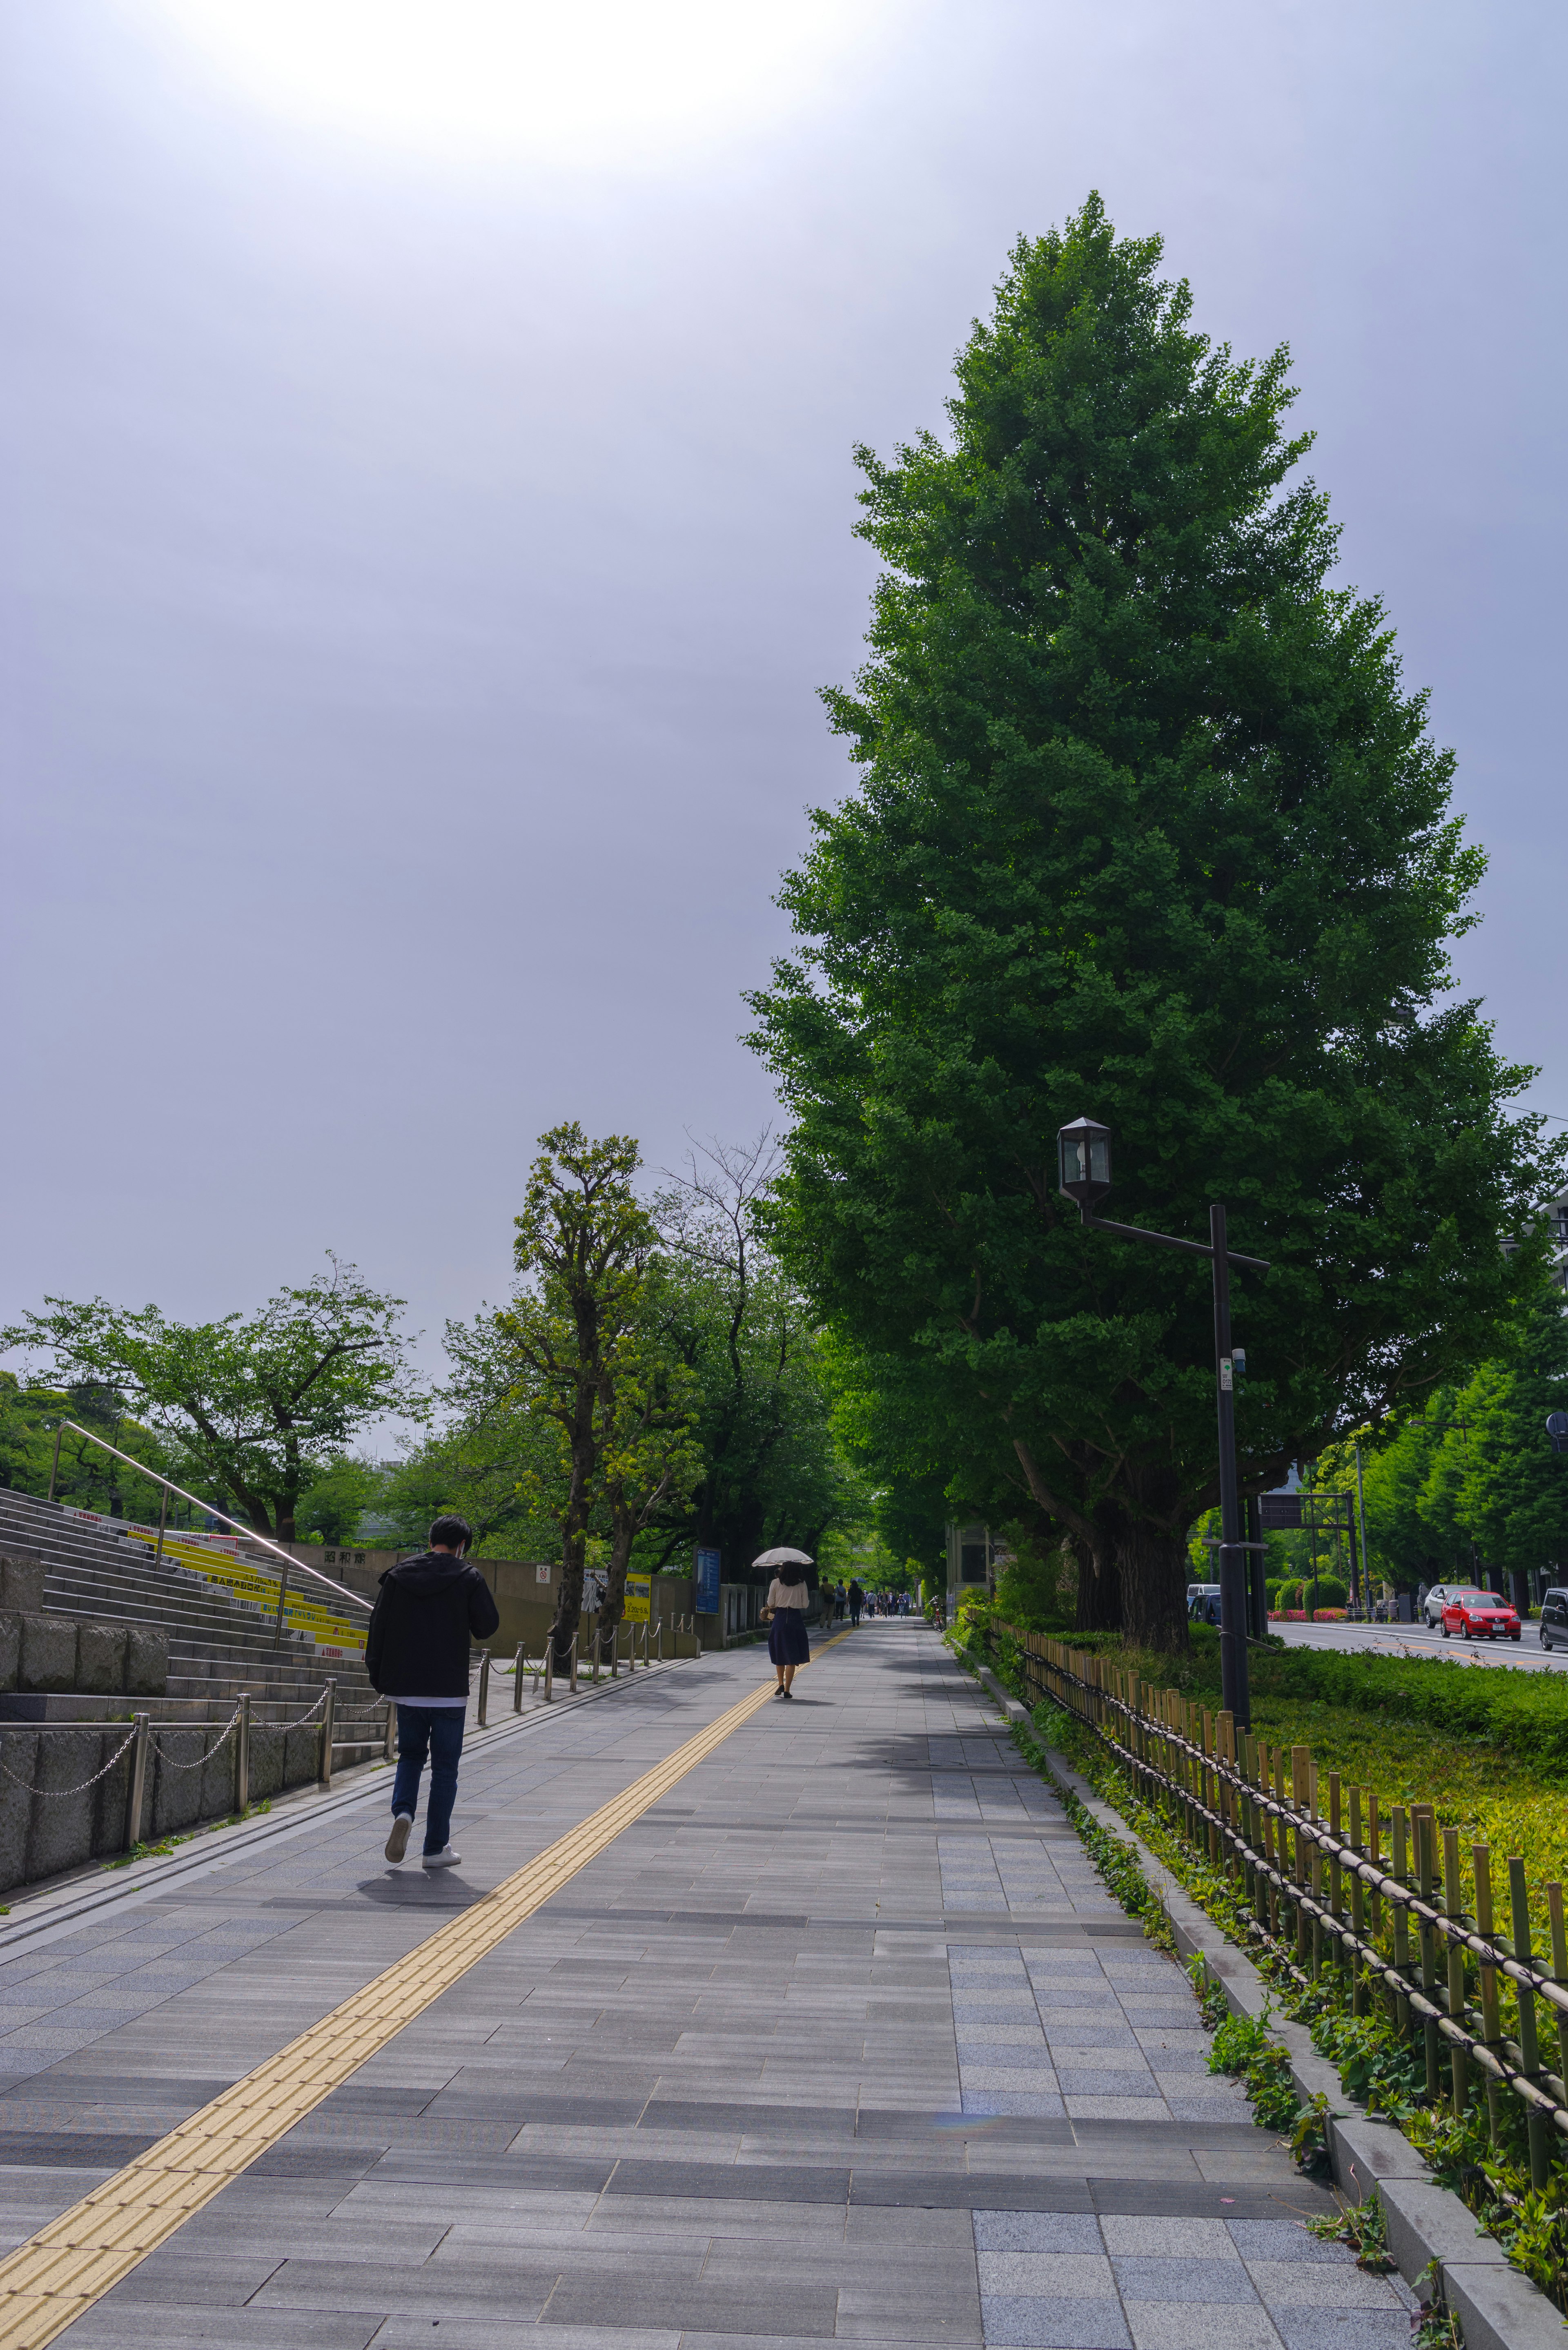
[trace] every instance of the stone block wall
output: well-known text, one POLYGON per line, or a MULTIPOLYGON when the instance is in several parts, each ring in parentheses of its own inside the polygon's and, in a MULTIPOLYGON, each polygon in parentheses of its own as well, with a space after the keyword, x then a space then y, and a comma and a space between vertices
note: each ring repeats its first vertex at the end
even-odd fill
MULTIPOLYGON (((141 1835, 154 1842, 230 1814, 236 1794, 237 1738, 223 1722, 193 1724, 158 1717, 168 1679, 169 1637, 162 1626, 92 1622, 45 1613, 44 1568, 36 1560, 0 1555, 0 1691, 92 1694, 126 1700, 113 1721, 56 1726, 6 1725, 0 1734, 0 1893, 123 1852, 132 1761, 130 1750, 110 1761, 126 1741, 136 1700, 152 1700, 151 1750, 143 1803, 141 1835)), ((317 1778, 320 1763, 319 1720, 293 1731, 253 1722, 250 1747, 250 1795, 255 1803, 317 1778)))

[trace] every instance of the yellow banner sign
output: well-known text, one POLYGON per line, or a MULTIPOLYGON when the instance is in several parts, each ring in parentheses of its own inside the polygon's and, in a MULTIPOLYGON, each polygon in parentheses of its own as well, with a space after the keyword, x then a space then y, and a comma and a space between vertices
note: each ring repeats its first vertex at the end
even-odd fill
POLYGON ((626 1584, 624 1619, 628 1622, 648 1623, 650 1616, 650 1579, 648 1575, 639 1576, 628 1575, 626 1584))

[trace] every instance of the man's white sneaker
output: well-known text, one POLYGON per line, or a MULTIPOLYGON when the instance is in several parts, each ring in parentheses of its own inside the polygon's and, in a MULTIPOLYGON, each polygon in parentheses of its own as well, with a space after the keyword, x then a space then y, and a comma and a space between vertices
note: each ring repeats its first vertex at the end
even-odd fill
POLYGON ((404 1858, 413 1822, 410 1814, 399 1814, 395 1816, 392 1827, 385 1846, 385 1857, 389 1862, 400 1863, 404 1858))
POLYGON ((437 1870, 453 1867, 461 1865, 461 1856, 449 1846, 435 1853, 427 1853, 422 1857, 422 1866, 427 1870, 437 1870))

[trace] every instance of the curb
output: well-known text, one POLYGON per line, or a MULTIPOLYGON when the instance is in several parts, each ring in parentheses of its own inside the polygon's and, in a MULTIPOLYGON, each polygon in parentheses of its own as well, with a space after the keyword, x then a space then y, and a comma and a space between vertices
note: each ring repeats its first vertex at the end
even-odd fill
MULTIPOLYGON (((1416 2147, 1392 2125, 1369 2116, 1348 2098, 1334 2067, 1314 2052, 1306 2028, 1271 2015, 1268 2026, 1290 2054, 1293 2086, 1303 2104, 1320 2095, 1329 2102, 1328 2138, 1334 2184, 1352 2203, 1377 2190, 1386 2214, 1388 2248, 1406 2283, 1418 2290, 1428 2271, 1440 2281, 1440 2299, 1459 2320, 1467 2350, 1563 2350, 1564 2320, 1554 2306, 1480 2229, 1473 2214, 1455 2193, 1440 2186, 1416 2147)), ((1134 1846, 1149 1886, 1171 1926, 1179 1956, 1201 1955, 1233 2012, 1260 2021, 1272 2001, 1270 1990, 1251 1961, 1194 1902, 1125 1820, 1056 1751, 1047 1749, 1050 1776, 1120 1841, 1134 1846)), ((1006 1690, 988 1666, 971 1667, 1010 1721, 1024 1727, 1044 1748, 1028 1710, 1006 1690)))

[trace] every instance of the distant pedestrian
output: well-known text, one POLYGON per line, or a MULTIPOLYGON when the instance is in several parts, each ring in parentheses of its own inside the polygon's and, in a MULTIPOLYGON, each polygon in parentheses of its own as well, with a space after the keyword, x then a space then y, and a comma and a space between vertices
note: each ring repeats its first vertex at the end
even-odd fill
POLYGON ((427 1754, 431 1770, 422 1862, 427 1870, 459 1866, 460 1857, 448 1840, 464 1731, 472 1643, 491 1637, 499 1627, 498 1609, 483 1577, 464 1559, 472 1531, 462 1518, 447 1514, 431 1525, 426 1553, 400 1562, 382 1575, 367 1638, 366 1667, 375 1690, 397 1702, 399 1757, 391 1800, 393 1821, 384 1856, 396 1864, 405 1856, 427 1754))
POLYGON ((811 1659, 805 1614, 811 1596, 801 1568, 791 1565, 781 1570, 771 1582, 765 1604, 771 1612, 769 1633, 769 1655, 776 1669, 778 1697, 792 1699, 792 1685, 796 1668, 811 1659))
POLYGON ((834 1619, 836 1590, 832 1582, 822 1586, 820 1607, 821 1622, 825 1629, 831 1627, 834 1619))
POLYGON ((851 1627, 858 1627, 866 1596, 857 1580, 852 1580, 849 1586, 848 1596, 851 1627))

